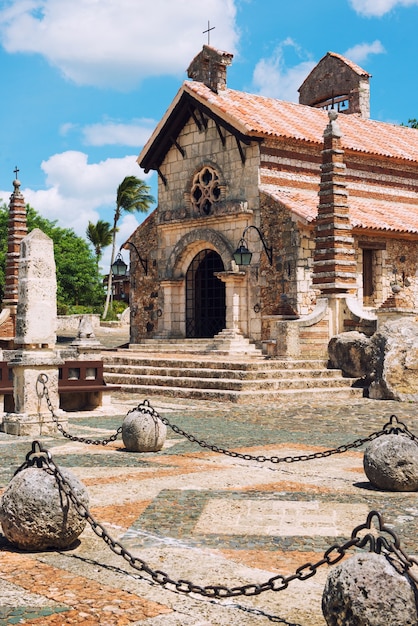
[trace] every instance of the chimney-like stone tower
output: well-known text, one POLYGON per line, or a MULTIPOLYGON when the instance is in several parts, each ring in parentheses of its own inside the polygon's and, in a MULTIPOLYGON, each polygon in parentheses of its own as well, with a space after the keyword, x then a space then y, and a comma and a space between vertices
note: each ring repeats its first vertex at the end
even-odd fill
POLYGON ((355 293, 357 288, 356 281, 356 265, 352 229, 349 212, 345 175, 344 152, 341 145, 341 132, 337 122, 338 113, 332 109, 328 114, 329 122, 324 132, 324 148, 322 152, 321 179, 320 185, 318 213, 316 223, 314 260, 313 267, 313 285, 320 289, 322 294, 355 293))
POLYGON ((226 80, 227 68, 232 62, 233 55, 229 53, 221 51, 207 45, 204 45, 201 52, 193 59, 188 68, 187 73, 188 77, 195 81, 202 82, 214 92, 216 93, 221 90, 226 88, 226 80))

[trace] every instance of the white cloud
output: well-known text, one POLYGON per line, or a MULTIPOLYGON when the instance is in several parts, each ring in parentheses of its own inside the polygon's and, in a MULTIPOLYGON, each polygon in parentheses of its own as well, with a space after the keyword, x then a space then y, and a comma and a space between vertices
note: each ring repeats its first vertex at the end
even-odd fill
POLYGON ((75 0, 10 0, 8 7, 0 11, 0 39, 7 52, 37 53, 43 55, 51 65, 56 66, 70 80, 80 85, 108 86, 126 89, 134 87, 143 79, 149 76, 173 74, 181 75, 206 39, 204 33, 207 15, 215 28, 211 33, 211 44, 235 53, 238 37, 235 25, 235 0, 206 0, 203 14, 201 3, 184 0, 75 0))
POLYGON ((157 124, 156 120, 145 119, 134 121, 129 124, 114 122, 107 122, 91 124, 83 128, 84 143, 88 145, 98 146, 111 145, 118 145, 129 146, 137 148, 144 145, 149 138, 154 129, 157 124))
MULTIPOLYGON (((257 64, 253 73, 253 89, 259 94, 288 101, 298 102, 299 98, 298 89, 317 63, 310 60, 302 60, 291 67, 286 65, 285 55, 288 50, 300 57, 307 56, 293 39, 288 38, 280 43, 270 57, 261 59, 257 64)), ((371 43, 363 43, 356 45, 344 52, 344 56, 357 63, 364 63, 371 54, 381 54, 386 52, 379 39, 371 43)))
MULTIPOLYGON (((26 202, 44 217, 52 221, 57 220, 60 226, 64 228, 73 228, 77 234, 84 237, 87 226, 89 221, 95 222, 99 219, 104 219, 112 223, 116 189, 126 175, 135 175, 144 180, 150 179, 150 175, 146 175, 137 165, 135 155, 129 156, 119 159, 107 159, 101 162, 89 164, 87 155, 81 152, 73 151, 68 151, 63 153, 54 155, 42 163, 42 168, 46 175, 46 188, 41 190, 21 189, 26 202)), ((118 238, 121 242, 134 230, 142 217, 130 219, 126 216, 120 227, 118 238)), ((0 191, 0 198, 9 200, 10 192, 0 191)))
POLYGON ((376 40, 370 44, 366 43, 358 44, 347 50, 344 54, 345 57, 357 63, 363 63, 372 54, 381 54, 386 52, 382 44, 379 40, 376 40))
POLYGON ((350 3, 354 10, 361 15, 369 17, 380 17, 397 7, 407 7, 415 5, 418 5, 418 0, 350 0, 350 3))
POLYGON ((289 38, 279 44, 271 57, 262 59, 257 64, 253 73, 253 87, 259 94, 284 100, 298 102, 298 89, 315 65, 315 63, 309 60, 304 60, 292 67, 286 68, 284 56, 286 47, 290 47, 300 56, 302 53, 296 43, 289 38))
MULTIPOLYGON (((35 191, 28 188, 21 190, 26 202, 44 217, 52 221, 56 220, 60 227, 73 229, 80 236, 84 238, 89 220, 94 223, 100 218, 113 223, 116 189, 125 176, 134 175, 146 181, 152 175, 146 175, 137 165, 135 155, 119 159, 107 159, 101 162, 89 164, 87 154, 75 151, 69 151, 60 154, 56 154, 42 163, 42 168, 46 175, 46 189, 35 191)), ((143 214, 124 214, 119 223, 116 241, 118 248, 132 234, 139 224, 147 216, 143 214)), ((106 272, 110 262, 111 246, 105 250, 100 264, 106 272)), ((0 198, 9 203, 10 191, 0 191, 0 198)), ((125 260, 128 261, 128 257, 125 253, 125 260)))

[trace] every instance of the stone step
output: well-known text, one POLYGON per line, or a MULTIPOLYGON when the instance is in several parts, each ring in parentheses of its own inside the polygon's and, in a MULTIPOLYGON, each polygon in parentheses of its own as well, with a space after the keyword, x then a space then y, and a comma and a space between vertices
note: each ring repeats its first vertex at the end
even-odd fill
POLYGON ((326 388, 332 387, 337 388, 346 387, 356 381, 340 377, 331 381, 326 378, 300 377, 280 379, 271 378, 262 380, 243 380, 229 379, 224 377, 214 378, 210 378, 179 376, 157 376, 137 375, 130 373, 123 374, 121 373, 108 375, 110 374, 106 373, 105 378, 106 383, 116 384, 122 386, 124 390, 127 385, 144 386, 153 386, 182 388, 213 389, 239 391, 295 389, 326 388))
MULTIPOLYGON (((288 379, 290 375, 296 378, 308 377, 313 378, 336 379, 341 378, 341 374, 340 370, 327 369, 298 369, 294 368, 290 369, 275 369, 271 368, 267 369, 235 369, 200 367, 190 367, 186 363, 181 367, 171 367, 166 364, 138 365, 128 364, 129 375, 133 377, 143 376, 152 377, 174 377, 197 378, 213 378, 220 379, 245 380, 288 379)), ((126 374, 127 365, 118 363, 108 363, 105 367, 106 374, 116 376, 126 374)))
POLYGON ((263 358, 262 351, 241 334, 234 331, 223 331, 213 338, 197 339, 143 339, 139 344, 130 344, 129 349, 136 352, 181 353, 208 354, 231 355, 247 355, 253 358, 263 358))
MULTIPOLYGON (((348 399, 354 396, 362 397, 362 388, 354 386, 357 379, 344 378, 340 370, 327 369, 325 359, 279 359, 257 358, 234 354, 226 356, 215 354, 208 355, 171 353, 150 353, 128 349, 121 349, 116 351, 103 353, 104 367, 104 377, 107 384, 118 384, 123 391, 148 395, 159 395, 195 399, 216 400, 247 403, 287 398, 307 400, 311 398, 348 399)), ((172 342, 177 347, 179 342, 172 342)))
POLYGON ((317 388, 313 387, 308 389, 285 389, 269 391, 265 390, 257 391, 238 391, 214 389, 194 389, 178 387, 164 387, 152 385, 124 385, 123 390, 129 393, 150 396, 159 396, 189 399, 228 402, 239 404, 257 404, 263 402, 282 401, 283 403, 287 401, 308 402, 317 400, 322 401, 331 400, 349 400, 362 397, 362 389, 350 387, 334 388, 317 388))
MULTIPOLYGON (((232 358, 225 359, 219 356, 203 357, 200 358, 187 355, 177 357, 173 355, 168 356, 163 353, 159 354, 156 353, 145 355, 125 349, 121 349, 115 352, 107 352, 103 353, 103 360, 105 368, 109 365, 123 365, 127 367, 139 366, 156 367, 200 369, 221 369, 251 371, 285 370, 326 369, 327 362, 323 359, 270 359, 263 358, 260 360, 232 358)), ((329 370, 339 372, 341 370, 329 370)))

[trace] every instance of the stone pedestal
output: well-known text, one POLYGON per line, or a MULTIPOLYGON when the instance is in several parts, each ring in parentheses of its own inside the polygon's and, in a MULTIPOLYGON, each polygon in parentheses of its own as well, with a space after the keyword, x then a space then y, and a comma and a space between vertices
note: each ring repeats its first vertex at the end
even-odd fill
POLYGON ((46 383, 48 394, 54 413, 63 427, 67 426, 67 420, 64 412, 59 409, 58 378, 58 366, 64 362, 58 358, 53 350, 25 350, 17 351, 8 365, 13 368, 15 412, 6 414, 3 420, 3 429, 5 433, 20 436, 35 436, 51 434, 57 431, 56 424, 43 394, 44 388, 38 379, 40 374, 45 374, 48 379, 46 383))

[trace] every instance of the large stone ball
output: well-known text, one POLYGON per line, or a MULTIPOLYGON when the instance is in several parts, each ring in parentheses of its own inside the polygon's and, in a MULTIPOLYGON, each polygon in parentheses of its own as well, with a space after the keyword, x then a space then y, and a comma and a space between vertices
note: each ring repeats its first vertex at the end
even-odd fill
POLYGON ((337 565, 330 571, 325 586, 322 599, 322 610, 327 626, 416 626, 418 622, 418 615, 413 584, 408 577, 398 572, 394 568, 382 554, 365 553, 356 555, 337 565))
POLYGON ((167 430, 165 424, 156 416, 148 412, 144 413, 134 409, 127 414, 124 419, 122 425, 122 437, 124 445, 128 451, 137 452, 153 452, 161 450, 165 442, 167 430))
POLYGON ((390 434, 380 436, 369 444, 364 452, 363 463, 365 473, 370 482, 379 489, 390 491, 414 491, 418 490, 418 445, 412 440, 406 436, 401 434, 390 434))
MULTIPOLYGON (((31 551, 40 551, 50 549, 65 549, 70 547, 85 528, 86 520, 78 514, 73 504, 58 485, 54 475, 41 468, 30 467, 17 473, 9 484, 0 501, 0 521, 5 537, 13 544, 21 549, 31 551)), ((79 500, 87 507, 89 502, 88 495, 85 487, 71 471, 59 468, 62 474, 79 500)))

